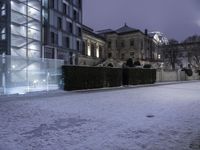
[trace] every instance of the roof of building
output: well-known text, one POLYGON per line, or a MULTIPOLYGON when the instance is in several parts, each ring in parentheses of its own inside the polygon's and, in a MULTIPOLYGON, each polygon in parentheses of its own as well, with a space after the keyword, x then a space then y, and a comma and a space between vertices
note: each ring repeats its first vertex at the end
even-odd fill
POLYGON ((115 30, 109 29, 101 30, 96 32, 103 35, 111 33, 120 34, 125 34, 135 32, 139 32, 144 33, 138 29, 137 29, 130 27, 125 23, 124 26, 121 27, 115 30))
POLYGON ((92 32, 93 32, 95 31, 91 28, 85 25, 82 25, 82 29, 85 30, 92 32))
POLYGON ((98 33, 105 33, 116 32, 114 30, 110 29, 106 29, 104 30, 100 30, 96 32, 98 33))
POLYGON ((125 23, 123 27, 121 27, 115 31, 120 34, 121 33, 131 32, 134 31, 138 31, 138 29, 133 29, 135 28, 130 27, 125 23))
POLYGON ((82 28, 83 32, 90 35, 100 39, 104 41, 105 41, 105 38, 103 37, 99 34, 95 33, 93 29, 85 25, 83 25, 82 28))

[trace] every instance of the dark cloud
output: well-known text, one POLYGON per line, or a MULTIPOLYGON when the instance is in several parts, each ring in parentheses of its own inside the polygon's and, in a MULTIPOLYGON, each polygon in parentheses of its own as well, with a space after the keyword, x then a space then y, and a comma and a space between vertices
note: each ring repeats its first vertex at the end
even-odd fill
POLYGON ((83 19, 85 24, 90 26, 97 30, 108 28, 117 28, 122 25, 126 22, 131 26, 143 30, 146 28, 153 31, 156 30, 163 32, 170 38, 175 38, 179 40, 183 40, 186 37, 193 34, 200 34, 200 0, 83 0, 84 6, 83 13, 83 19))

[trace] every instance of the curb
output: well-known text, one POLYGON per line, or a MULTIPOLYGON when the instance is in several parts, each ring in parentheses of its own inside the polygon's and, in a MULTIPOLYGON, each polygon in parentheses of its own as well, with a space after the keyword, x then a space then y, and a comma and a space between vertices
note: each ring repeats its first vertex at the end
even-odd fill
POLYGON ((200 82, 200 80, 191 80, 189 81, 180 81, 164 82, 157 82, 153 84, 149 84, 135 85, 122 86, 118 87, 110 87, 106 88, 92 89, 80 90, 70 91, 70 93, 86 93, 99 92, 103 92, 115 90, 123 90, 137 88, 151 87, 160 86, 170 85, 179 84, 192 83, 196 82, 200 82))
POLYGON ((124 90, 138 88, 150 87, 163 86, 167 85, 182 84, 198 82, 200 82, 199 80, 190 80, 192 81, 187 81, 163 82, 158 82, 154 84, 136 85, 123 86, 117 87, 110 87, 106 88, 92 89, 83 90, 69 91, 58 90, 50 91, 45 91, 29 93, 22 95, 18 94, 8 95, 0 95, 0 102, 11 101, 16 100, 17 97, 20 100, 34 99, 45 98, 61 96, 73 95, 78 94, 90 93, 97 92, 107 92, 120 90, 124 90))

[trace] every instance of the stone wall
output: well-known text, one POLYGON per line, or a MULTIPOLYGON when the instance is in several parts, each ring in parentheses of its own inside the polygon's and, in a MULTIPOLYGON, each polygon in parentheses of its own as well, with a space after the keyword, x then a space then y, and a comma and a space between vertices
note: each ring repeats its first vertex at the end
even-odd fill
POLYGON ((157 69, 157 82, 163 82, 178 81, 185 81, 196 80, 200 80, 200 77, 198 73, 195 73, 193 70, 193 76, 190 77, 186 75, 184 71, 179 70, 171 71, 167 71, 159 69, 158 71, 157 69))

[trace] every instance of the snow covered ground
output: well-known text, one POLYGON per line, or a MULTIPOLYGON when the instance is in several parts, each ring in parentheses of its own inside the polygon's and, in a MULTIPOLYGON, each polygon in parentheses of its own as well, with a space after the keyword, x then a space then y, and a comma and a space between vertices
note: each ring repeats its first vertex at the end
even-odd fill
POLYGON ((26 97, 19 96, 7 98, 0 97, 0 150, 200 150, 200 82, 193 82, 174 85, 170 85, 150 87, 145 87, 129 89, 124 89, 87 92, 57 93, 49 95, 26 97))

